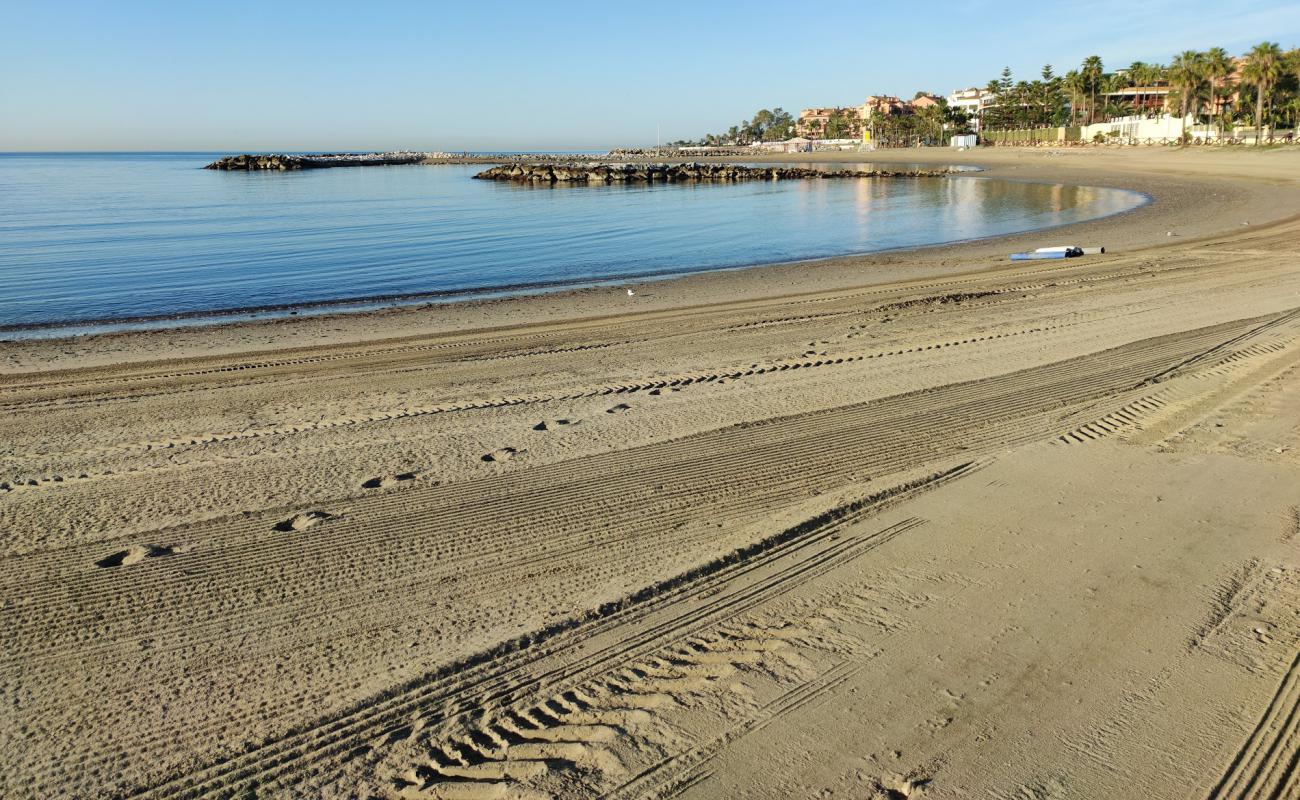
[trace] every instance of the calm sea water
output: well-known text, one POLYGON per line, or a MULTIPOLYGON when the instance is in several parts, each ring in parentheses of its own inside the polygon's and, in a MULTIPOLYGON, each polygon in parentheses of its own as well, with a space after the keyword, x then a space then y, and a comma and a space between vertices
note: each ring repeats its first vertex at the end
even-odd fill
POLYGON ((200 170, 215 154, 0 154, 0 327, 141 318, 357 299, 492 290, 652 276, 831 256, 975 238, 1045 227, 1129 210, 1145 198, 1123 191, 998 181, 975 176, 944 179, 756 182, 725 185, 659 185, 542 188, 471 180, 478 166, 407 166, 315 170, 292 173, 231 173, 200 170))

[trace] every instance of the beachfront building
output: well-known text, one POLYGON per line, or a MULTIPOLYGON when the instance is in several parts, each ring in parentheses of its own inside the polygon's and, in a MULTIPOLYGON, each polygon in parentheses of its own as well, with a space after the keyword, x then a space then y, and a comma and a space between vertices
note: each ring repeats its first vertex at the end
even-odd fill
POLYGON ((1132 109, 1135 114, 1144 115, 1155 115, 1162 114, 1170 110, 1172 89, 1166 82, 1160 81, 1151 85, 1123 87, 1103 94, 1107 102, 1118 104, 1132 109))
POLYGON ((864 120, 869 120, 875 114, 890 116, 900 116, 911 112, 910 106, 895 96, 868 96, 863 103, 857 110, 860 118, 864 120))
POLYGON ((819 138, 823 135, 831 117, 840 109, 836 107, 814 107, 801 109, 796 125, 796 132, 798 136, 812 139, 819 138))
POLYGON ((927 108, 942 106, 942 98, 926 93, 919 93, 913 101, 905 101, 896 96, 882 95, 873 95, 866 97, 864 103, 855 107, 811 107, 802 110, 796 123, 796 133, 801 137, 814 140, 868 141, 863 135, 872 129, 872 119, 878 116, 895 117, 909 116, 927 108))
MULTIPOLYGON (((1129 70, 1121 69, 1114 74, 1120 79, 1143 78, 1133 81, 1136 85, 1115 87, 1104 93, 1107 105, 1124 109, 1123 117, 1141 116, 1152 117, 1176 114, 1181 110, 1182 105, 1178 90, 1170 81, 1158 77, 1153 80, 1151 75, 1131 76, 1129 70)), ((1202 76, 1203 82, 1189 107, 1199 115, 1218 117, 1229 114, 1240 108, 1240 87, 1245 59, 1241 57, 1230 58, 1231 70, 1228 74, 1215 77, 1212 84, 1202 76)), ((1157 71, 1157 76, 1165 73, 1157 71)))
POLYGON ((1212 126, 1197 123, 1191 114, 1184 118, 1169 113, 1139 114, 1117 117, 1080 128, 1080 139, 1085 142, 1100 141, 1115 143, 1146 142, 1176 142, 1185 134, 1197 140, 1209 140, 1216 135, 1212 126))
POLYGON ((797 136, 812 140, 835 138, 860 138, 863 127, 863 120, 858 109, 839 107, 815 107, 802 109, 795 127, 797 136))
POLYGON ((957 90, 948 95, 947 102, 949 108, 964 111, 970 122, 971 128, 977 135, 980 131, 983 112, 996 102, 996 95, 983 89, 973 87, 965 89, 957 90))

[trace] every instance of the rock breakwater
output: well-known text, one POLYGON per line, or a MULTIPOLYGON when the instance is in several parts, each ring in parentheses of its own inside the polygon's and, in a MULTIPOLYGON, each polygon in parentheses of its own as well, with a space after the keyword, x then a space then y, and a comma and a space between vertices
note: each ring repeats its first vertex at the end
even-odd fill
POLYGON ((475 179, 535 183, 580 183, 593 184, 709 181, 722 182, 761 180, 871 178, 906 178, 943 177, 952 173, 947 169, 925 170, 822 170, 798 167, 752 167, 730 164, 617 164, 537 163, 496 166, 475 175, 475 179))
POLYGON ((314 168, 418 164, 446 154, 401 151, 395 152, 356 154, 321 154, 301 155, 279 154, 243 154, 222 158, 207 165, 204 169, 234 171, 278 170, 284 171, 314 168))

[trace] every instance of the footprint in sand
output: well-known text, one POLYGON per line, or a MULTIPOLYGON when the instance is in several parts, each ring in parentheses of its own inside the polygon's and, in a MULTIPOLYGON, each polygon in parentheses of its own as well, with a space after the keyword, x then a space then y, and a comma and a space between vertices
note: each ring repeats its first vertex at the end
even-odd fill
POLYGON ((918 776, 905 776, 892 773, 887 773, 877 781, 877 789, 883 792, 887 798, 902 800, 921 795, 931 782, 928 777, 918 776))
POLYGON ((274 530, 282 532, 293 532, 302 531, 335 517, 335 515, 322 511, 308 511, 296 515, 273 526, 274 530))
POLYGON ((376 477, 365 481, 361 486, 366 489, 388 488, 402 483, 415 480, 420 477, 420 473, 416 472, 405 472, 391 475, 376 477))
POLYGON ((485 462, 503 462, 511 460, 522 452, 512 447, 505 447, 486 454, 481 457, 481 460, 485 462))
POLYGON ((123 566, 130 566, 141 562, 147 558, 162 557, 184 552, 184 549, 172 546, 152 545, 134 545, 124 550, 114 553, 96 562, 96 566, 103 568, 109 568, 123 566))
POLYGON ((623 413, 628 411, 632 408, 629 404, 621 403, 606 410, 606 413, 612 414, 619 413, 623 413))
POLYGON ((572 419, 557 419, 553 420, 544 420, 533 426, 532 430, 539 431, 551 431, 574 425, 580 424, 580 420, 572 419))

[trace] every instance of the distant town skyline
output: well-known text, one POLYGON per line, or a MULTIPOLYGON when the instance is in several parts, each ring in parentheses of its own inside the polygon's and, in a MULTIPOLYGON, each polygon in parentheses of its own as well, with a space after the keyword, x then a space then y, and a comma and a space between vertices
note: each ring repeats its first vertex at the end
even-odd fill
POLYGON ((1221 46, 1235 54, 1266 38, 1289 48, 1300 43, 1300 2, 1204 2, 1086 0, 1057 8, 1011 7, 982 0, 872 7, 834 0, 809 11, 784 3, 700 4, 669 2, 634 7, 592 2, 450 4, 437 8, 415 2, 177 4, 162 2, 10 2, 0 32, 0 151, 58 150, 596 149, 692 138, 733 125, 760 108, 781 107, 796 114, 801 107, 857 104, 870 94, 911 95, 983 85, 1007 66, 1026 79, 1050 62, 1061 74, 1094 53, 1112 70, 1136 60, 1166 62, 1181 50, 1221 46))

